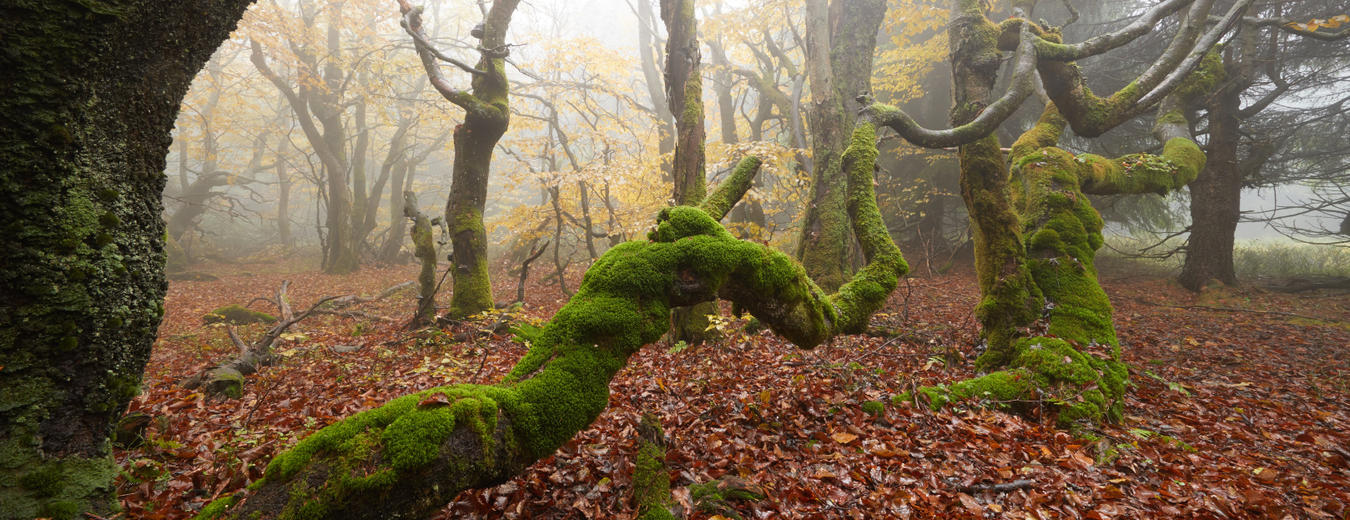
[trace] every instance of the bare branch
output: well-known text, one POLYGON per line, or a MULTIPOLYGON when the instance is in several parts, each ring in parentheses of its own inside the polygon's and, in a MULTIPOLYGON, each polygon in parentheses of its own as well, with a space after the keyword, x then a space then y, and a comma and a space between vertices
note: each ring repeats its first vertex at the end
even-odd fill
POLYGON ((1034 73, 1037 61, 1037 54, 1032 48, 1035 38, 1029 24, 1023 24, 1021 32, 1013 78, 1007 92, 987 107, 971 122, 949 129, 933 130, 922 127, 907 114, 895 107, 871 102, 871 95, 859 96, 858 101, 864 104, 861 115, 879 125, 889 127, 906 140, 916 145, 931 148, 943 148, 968 144, 991 134, 1016 111, 1023 101, 1035 91, 1034 73))

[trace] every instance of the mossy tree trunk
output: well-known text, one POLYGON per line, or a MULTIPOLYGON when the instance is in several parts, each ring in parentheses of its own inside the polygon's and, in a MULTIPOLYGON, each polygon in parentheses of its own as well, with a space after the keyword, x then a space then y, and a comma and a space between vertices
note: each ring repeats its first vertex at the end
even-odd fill
POLYGON ((1242 10, 1238 4, 1212 29, 1203 32, 1209 3, 1193 4, 1167 51, 1134 83, 1104 99, 1092 95, 1073 60, 1125 44, 1171 12, 1163 5, 1147 13, 1144 24, 1076 45, 1062 45, 1057 33, 1018 18, 997 25, 986 18, 984 1, 954 0, 949 32, 954 88, 953 129, 925 130, 896 108, 873 104, 864 111, 869 118, 884 123, 915 144, 930 147, 959 145, 962 196, 971 218, 981 299, 976 309, 987 348, 975 364, 988 375, 948 385, 922 388, 918 391, 935 408, 954 400, 973 400, 994 404, 1042 403, 1055 412, 1061 424, 1119 419, 1127 372, 1113 328, 1111 306, 1098 281, 1093 259, 1102 242, 1102 220, 1084 194, 1161 193, 1187 185, 1205 163, 1205 156, 1191 138, 1185 108, 1187 102, 1212 89, 1219 74, 1205 52, 1242 10), (1071 125, 1081 135, 1099 135, 1153 105, 1159 106, 1155 134, 1164 145, 1161 155, 1135 154, 1113 159, 1087 154, 1076 156, 1056 147, 1064 126, 1071 125), (1005 162, 994 130, 1031 94, 1033 74, 1040 73, 1051 101, 1038 122, 1012 145, 1010 169, 1005 162), (1000 50, 1015 50, 1014 71, 1008 92, 995 99, 993 91, 1002 57, 1000 50))
POLYGON ((1134 155, 1113 159, 1087 154, 1075 156, 1055 146, 1065 124, 1052 103, 1035 127, 1020 138, 1012 147, 1011 206, 1018 216, 1017 239, 1026 252, 1020 261, 1030 275, 1028 292, 1044 299, 1044 306, 1032 320, 1011 323, 1009 344, 991 344, 976 364, 991 374, 942 388, 921 389, 931 406, 940 406, 950 400, 973 399, 999 403, 1047 402, 1055 409, 1059 423, 1067 425, 1080 421, 1120 420, 1123 412, 1122 400, 1128 374, 1114 330, 1111 303, 1097 281, 1094 257, 1103 242, 1101 219, 1085 194, 1151 193, 1177 189, 1194 179, 1205 158, 1195 143, 1183 137, 1169 140, 1161 156, 1134 155), (1017 337, 1024 327, 1030 327, 1031 337, 1017 337))
POLYGON ((825 294, 809 279, 799 263, 767 246, 735 239, 717 222, 748 187, 759 162, 752 159, 698 208, 681 206, 663 210, 648 241, 627 242, 611 248, 589 269, 577 293, 530 342, 530 350, 501 382, 492 386, 460 384, 412 394, 322 429, 269 463, 264 478, 249 490, 209 505, 198 518, 424 518, 465 489, 492 486, 510 478, 535 461, 548 456, 592 422, 607 406, 610 380, 623 368, 632 353, 666 333, 672 307, 725 298, 741 305, 787 339, 804 348, 814 347, 840 333, 860 332, 896 286, 908 267, 883 226, 872 188, 875 143, 871 125, 863 125, 844 161, 850 171, 848 212, 870 263, 836 294, 825 294))
POLYGON ((118 470, 109 450, 108 434, 138 388, 162 312, 165 222, 161 218, 165 160, 178 107, 195 74, 228 35, 250 1, 81 1, 9 1, 0 11, 0 29, 7 52, 0 54, 0 169, 0 209, 5 227, 0 293, 0 507, 0 518, 75 518, 83 512, 107 513, 117 508, 112 481, 118 470))
POLYGON ((487 239, 483 221, 492 155, 497 143, 509 125, 509 87, 505 73, 505 59, 510 52, 505 40, 510 21, 519 0, 495 0, 484 18, 480 41, 480 58, 473 68, 455 61, 451 63, 471 74, 471 89, 466 91, 453 88, 440 73, 436 60, 444 56, 430 46, 421 28, 421 7, 414 8, 405 0, 399 0, 405 27, 413 37, 415 46, 433 87, 445 98, 465 111, 464 122, 456 126, 453 133, 454 158, 450 193, 445 212, 452 248, 451 258, 452 296, 448 317, 462 318, 493 308, 493 303, 487 256, 487 239))
POLYGON ((414 222, 410 233, 415 249, 415 257, 422 263, 418 278, 419 292, 417 308, 408 328, 419 329, 435 322, 436 314, 435 296, 437 283, 436 270, 438 256, 430 219, 421 212, 414 191, 404 191, 405 201, 402 208, 404 216, 414 222))
MULTIPOLYGON (((675 116, 675 136, 671 174, 673 182, 672 201, 674 205, 694 205, 704 198, 706 191, 704 111, 702 101, 701 54, 698 42, 694 0, 660 0, 660 16, 667 29, 665 76, 665 91, 669 112, 675 116)), ((697 343, 709 339, 708 316, 717 313, 716 305, 710 302, 685 308, 675 308, 672 314, 671 340, 697 343)))
MULTIPOLYGON (((1021 238, 1020 222, 1009 198, 1009 173, 997 136, 991 133, 972 143, 961 146, 958 151, 961 195, 970 216, 977 277, 982 295, 975 312, 989 347, 981 362, 981 366, 1000 366, 1009 361, 1002 356, 1020 328, 1034 320, 1040 313, 1042 297, 1025 262, 1025 251, 1021 238)), ((953 10, 948 32, 954 99, 951 122, 958 127, 975 119, 994 98, 994 87, 1002 60, 997 44, 1000 29, 984 15, 982 2, 975 0, 959 0, 953 10)))
POLYGON ((835 0, 827 5, 827 0, 807 0, 806 20, 807 74, 810 80, 811 103, 808 109, 813 166, 809 203, 806 207, 797 254, 813 279, 825 289, 832 290, 847 282, 853 265, 850 254, 853 238, 845 212, 846 202, 845 186, 848 173, 841 169, 840 155, 848 144, 855 120, 852 97, 869 91, 876 36, 886 9, 885 0, 835 0))

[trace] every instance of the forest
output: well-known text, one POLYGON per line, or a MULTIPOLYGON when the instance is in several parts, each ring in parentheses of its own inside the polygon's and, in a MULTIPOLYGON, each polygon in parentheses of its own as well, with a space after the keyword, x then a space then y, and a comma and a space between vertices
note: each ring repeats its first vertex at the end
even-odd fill
POLYGON ((1350 0, 242 0, 0 0, 0 477, 0 519, 364 519, 1175 518, 1350 518, 1350 0))

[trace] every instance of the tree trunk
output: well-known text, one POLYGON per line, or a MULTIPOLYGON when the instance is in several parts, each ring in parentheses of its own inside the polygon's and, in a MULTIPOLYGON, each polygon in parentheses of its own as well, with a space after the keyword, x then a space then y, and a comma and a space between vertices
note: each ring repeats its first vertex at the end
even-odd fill
POLYGON ((418 277, 419 293, 417 309, 409 325, 410 329, 418 329, 434 323, 436 319, 435 295, 437 282, 436 271, 438 256, 430 219, 423 214, 418 207, 415 194, 411 191, 404 191, 403 215, 412 220, 411 239, 415 247, 415 255, 421 263, 421 269, 418 277))
MULTIPOLYGON (((498 140, 505 132, 508 122, 508 112, 494 110, 488 113, 467 112, 464 123, 455 128, 453 142, 455 152, 450 193, 445 212, 450 234, 453 256, 451 269, 453 290, 449 316, 458 319, 492 308, 493 304, 487 254, 487 238, 483 222, 492 153, 498 140)), ((500 90, 500 103, 505 107, 506 90, 503 84, 500 90)))
POLYGON ((407 159, 400 159, 391 169, 391 182, 388 201, 389 214, 400 217, 390 221, 390 230, 377 256, 377 261, 386 264, 400 262, 399 258, 406 230, 407 219, 404 215, 404 197, 400 195, 409 189, 404 186, 409 167, 407 159))
MULTIPOLYGON (((1009 200, 1009 171, 1004 159, 997 136, 992 134, 958 149, 961 193, 971 219, 971 230, 974 241, 976 270, 982 298, 975 311, 989 348, 980 360, 981 367, 998 367, 1008 362, 1004 356, 1017 330, 1037 318, 1041 305, 1041 296, 1026 265, 1019 218, 1009 200)), ((978 0, 958 0, 949 29, 954 97, 951 123, 956 127, 975 118, 993 99, 993 91, 1001 59, 995 41, 988 37, 997 34, 999 28, 984 16, 978 0)))
MULTIPOLYGON (((697 35, 694 0, 660 0, 660 15, 667 28, 665 81, 666 95, 670 112, 675 115, 676 136, 672 172, 673 183, 672 200, 674 205, 692 205, 703 199, 706 193, 706 181, 704 143, 705 136, 700 65, 701 55, 697 35)), ((717 312, 716 306, 710 302, 690 307, 672 309, 672 341, 701 342, 708 339, 708 316, 717 312)))
POLYGON ((666 52, 665 87, 670 112, 676 116, 676 134, 672 174, 674 182, 673 199, 675 205, 691 204, 703 199, 706 192, 704 141, 705 137, 700 66, 701 53, 699 47, 693 0, 661 0, 661 18, 665 22, 668 33, 666 52))
POLYGON ((0 20, 6 53, 0 53, 0 160, 0 217, 6 225, 5 244, 0 255, 0 337, 0 481, 0 518, 73 518, 86 511, 104 514, 117 508, 112 482, 118 471, 107 441, 113 425, 137 391, 163 311, 164 224, 161 216, 165 163, 178 107, 194 75, 234 27, 249 1, 125 1, 115 2, 64 1, 7 3, 0 20))
MULTIPOLYGON (((327 34, 328 62, 321 72, 313 50, 306 47, 299 47, 300 60, 304 65, 304 77, 299 78, 298 91, 292 88, 289 80, 280 76, 268 66, 261 45, 255 40, 251 41, 251 62, 286 98, 309 143, 320 160, 327 181, 326 192, 327 212, 323 225, 327 229, 326 239, 320 238, 323 249, 323 271, 329 274, 345 274, 359 270, 359 259, 354 241, 352 221, 352 195, 349 183, 349 158, 346 152, 346 131, 342 119, 343 108, 340 98, 344 83, 342 69, 337 65, 341 49, 339 22, 341 3, 329 5, 329 25, 327 34), (321 81, 325 84, 321 88, 313 81, 321 81)), ((305 23, 313 24, 313 17, 305 17, 305 23)))
POLYGON ((279 188, 277 207, 277 219, 278 239, 284 250, 290 250, 294 245, 290 227, 289 209, 291 185, 290 175, 287 170, 285 156, 281 149, 284 141, 279 141, 274 161, 275 175, 277 179, 279 188))
POLYGON ((1214 280, 1230 286, 1237 284, 1233 260, 1235 231, 1240 215, 1242 178, 1238 157, 1238 148, 1241 137, 1239 114, 1242 92, 1246 87, 1245 82, 1231 80, 1225 82, 1207 104, 1209 119, 1209 141, 1207 147, 1208 162, 1196 180, 1190 184, 1190 211, 1192 219, 1183 268, 1178 280, 1183 287, 1193 291, 1198 291, 1214 280))
POLYGON ((853 98, 869 91, 876 36, 886 9, 885 0, 835 0, 827 6, 825 0, 808 0, 807 5, 807 71, 810 81, 812 103, 808 110, 810 125, 813 169, 810 193, 798 245, 798 256, 814 281, 827 290, 833 290, 848 280, 851 271, 850 248, 852 237, 845 211, 844 179, 848 173, 841 170, 840 155, 847 144, 854 126, 855 112, 853 98))
POLYGON ((492 291, 488 269, 487 239, 483 221, 492 154, 497 143, 509 125, 509 87, 505 73, 505 59, 509 50, 505 35, 519 0, 496 0, 486 14, 481 33, 480 58, 476 64, 469 92, 453 89, 442 76, 422 29, 420 8, 415 9, 405 0, 398 0, 404 16, 405 28, 413 37, 417 51, 431 83, 441 95, 465 111, 464 122, 456 127, 453 133, 454 158, 451 189, 445 212, 452 248, 451 268, 453 292, 448 316, 453 319, 460 319, 493 308, 492 291))
POLYGON ((323 268, 326 274, 345 274, 357 271, 360 266, 357 241, 353 224, 354 207, 353 192, 350 182, 352 161, 362 161, 363 157, 347 155, 345 149, 348 133, 342 118, 344 109, 341 98, 345 75, 338 63, 341 59, 340 26, 342 3, 333 3, 328 6, 329 14, 327 33, 327 62, 323 70, 324 87, 302 86, 302 90, 309 90, 308 96, 310 108, 322 127, 322 143, 334 160, 325 162, 324 166, 328 181, 328 212, 325 220, 328 232, 328 248, 324 257, 323 268))

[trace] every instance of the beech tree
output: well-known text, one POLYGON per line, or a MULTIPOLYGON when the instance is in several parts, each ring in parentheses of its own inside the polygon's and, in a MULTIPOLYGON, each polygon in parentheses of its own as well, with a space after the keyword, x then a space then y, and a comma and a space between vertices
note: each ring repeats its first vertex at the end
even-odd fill
POLYGON ((505 73, 505 60, 511 47, 506 43, 506 32, 519 0, 495 0, 485 12, 481 26, 474 29, 472 35, 480 41, 478 63, 472 66, 451 57, 434 48, 422 29, 421 7, 414 8, 407 0, 399 0, 405 29, 412 36, 416 50, 432 85, 444 98, 464 110, 464 122, 456 126, 453 134, 454 158, 451 187, 445 213, 452 249, 451 257, 452 295, 449 317, 461 318, 494 308, 487 259, 487 237, 483 222, 492 155, 497 144, 509 125, 509 86, 505 73), (447 63, 469 74, 471 78, 470 91, 453 87, 440 72, 438 61, 447 63))
POLYGON ((850 101, 859 94, 869 92, 876 36, 886 9, 884 0, 808 0, 806 4, 806 67, 811 97, 808 113, 813 167, 809 201, 806 205, 797 254, 814 280, 824 288, 832 289, 847 281, 853 264, 850 254, 853 239, 844 210, 846 203, 842 179, 848 174, 841 169, 840 156, 848 141, 856 115, 850 101))
POLYGON ((0 518, 72 518, 84 511, 107 512, 117 508, 112 483, 118 471, 108 440, 111 428, 136 392, 163 312, 165 227, 162 216, 165 162, 176 113, 191 80, 232 29, 251 0, 187 1, 112 0, 106 1, 5 2, 0 19, 5 51, 0 57, 0 173, 0 209, 6 228, 0 289, 0 489, 0 518))
MULTIPOLYGON (((924 388, 898 399, 921 396, 934 409, 957 399, 999 404, 1043 403, 1055 412, 1061 424, 1121 419, 1128 370, 1122 362, 1109 301, 1098 282, 1093 257, 1103 241, 1101 216, 1092 208, 1086 194, 1166 192, 1191 183, 1205 163, 1205 156, 1190 135, 1187 105, 1217 85, 1219 58, 1210 48, 1235 24, 1250 0, 1240 0, 1210 24, 1211 0, 1173 0, 1152 7, 1123 29, 1074 44, 1063 44, 1057 29, 1032 22, 1022 14, 997 24, 986 17, 986 5, 976 0, 954 0, 948 34, 954 93, 951 129, 927 130, 896 108, 875 103, 865 107, 866 117, 897 132, 902 138, 923 147, 959 146, 962 197, 970 215, 982 299, 975 309, 987 347, 975 364, 988 375, 948 385, 924 388), (1181 21, 1166 51, 1129 85, 1105 98, 1092 94, 1074 61, 1117 49, 1151 30, 1162 19, 1180 12, 1181 21), (1112 159, 1090 154, 1074 155, 1056 146, 1066 125, 1080 136, 1094 137, 1156 107, 1155 135, 1162 144, 1162 154, 1134 154, 1112 159), (995 131, 1035 90, 1034 74, 1039 74, 1048 101, 1040 120, 1013 144, 1006 162, 995 131), (1008 91, 996 99, 994 89, 1004 50, 1014 52, 1014 70, 1008 91)), ((1034 8, 1034 2, 1020 2, 1024 9, 1034 8)))

